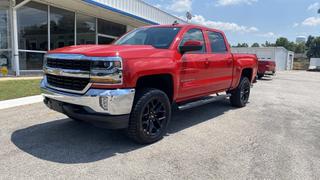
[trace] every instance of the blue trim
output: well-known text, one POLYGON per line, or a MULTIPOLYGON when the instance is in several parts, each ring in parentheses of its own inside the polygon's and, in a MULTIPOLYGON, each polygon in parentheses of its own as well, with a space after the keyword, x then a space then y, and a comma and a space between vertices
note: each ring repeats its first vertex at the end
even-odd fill
POLYGON ((115 8, 109 6, 95 1, 96 0, 82 0, 85 2, 90 4, 95 5, 108 10, 130 17, 146 23, 154 25, 159 25, 159 23, 154 22, 138 16, 131 14, 115 8))

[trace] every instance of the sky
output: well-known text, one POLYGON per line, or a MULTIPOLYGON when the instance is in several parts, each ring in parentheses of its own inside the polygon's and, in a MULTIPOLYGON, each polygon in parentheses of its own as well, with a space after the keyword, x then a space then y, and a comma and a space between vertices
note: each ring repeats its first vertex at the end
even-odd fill
POLYGON ((226 34, 231 45, 235 45, 238 43, 246 43, 251 44, 255 42, 262 43, 266 41, 273 42, 279 37, 285 37, 294 42, 297 36, 304 36, 306 37, 310 35, 316 36, 320 36, 320 16, 317 12, 320 7, 320 0, 143 0, 148 3, 178 17, 185 18, 187 10, 193 14, 192 23, 202 24, 214 28, 223 30, 226 34))

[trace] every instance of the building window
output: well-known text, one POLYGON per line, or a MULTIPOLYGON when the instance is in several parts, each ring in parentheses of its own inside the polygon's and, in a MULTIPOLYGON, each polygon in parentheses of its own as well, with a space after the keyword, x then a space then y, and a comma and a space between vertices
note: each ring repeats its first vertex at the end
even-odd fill
POLYGON ((98 19, 98 33, 101 34, 105 34, 107 35, 114 36, 118 37, 126 33, 126 26, 124 25, 118 24, 113 22, 105 21, 107 20, 98 19))
POLYGON ((43 63, 43 57, 48 49, 48 6, 38 3, 30 2, 18 9, 17 14, 18 27, 19 45, 19 52, 20 70, 41 70, 43 63))
POLYGON ((9 47, 9 40, 10 40, 8 28, 9 21, 8 14, 8 8, 0 7, 0 49, 8 49, 9 47))
POLYGON ((47 14, 48 6, 33 2, 31 2, 20 8, 17 12, 18 22, 19 46, 20 51, 21 50, 30 50, 47 51, 48 49, 48 21, 47 14))
POLYGON ((54 49, 66 46, 70 46, 76 44, 74 43, 75 25, 75 13, 69 11, 54 7, 50 7, 50 30, 51 34, 50 41, 50 45, 51 49, 54 49))
POLYGON ((96 18, 80 14, 77 14, 77 18, 76 16, 77 22, 77 43, 78 45, 83 44, 95 44, 96 42, 96 18))
POLYGON ((99 36, 98 39, 98 44, 111 44, 115 39, 116 38, 109 37, 99 36))
POLYGON ((22 70, 41 70, 43 66, 43 61, 45 53, 31 52, 32 51, 28 52, 21 51, 19 52, 20 68, 22 70))
POLYGON ((126 26, 112 22, 106 21, 107 20, 98 19, 98 44, 109 44, 111 43, 120 36, 121 36, 126 33, 126 26))
POLYGON ((0 7, 0 68, 4 66, 9 67, 7 68, 11 69, 11 60, 10 41, 9 24, 9 15, 8 11, 9 7, 7 6, 3 7, 0 7))
POLYGON ((11 63, 10 59, 11 61, 11 56, 9 51, 4 50, 0 50, 0 68, 4 66, 7 67, 9 68, 7 69, 11 69, 11 63))

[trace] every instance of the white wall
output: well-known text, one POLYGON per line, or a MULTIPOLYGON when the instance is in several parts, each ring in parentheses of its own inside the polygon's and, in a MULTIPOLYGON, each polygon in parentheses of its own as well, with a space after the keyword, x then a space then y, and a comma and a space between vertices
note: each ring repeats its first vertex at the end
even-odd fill
POLYGON ((293 61, 294 53, 289 51, 282 47, 253 47, 243 48, 239 48, 235 47, 237 48, 232 48, 232 52, 235 53, 241 53, 256 54, 260 62, 261 61, 275 61, 276 63, 276 70, 280 71, 283 70, 291 70, 293 66, 293 61), (290 53, 292 56, 292 60, 290 60, 290 53))
POLYGON ((318 67, 320 67, 320 58, 311 58, 310 60, 310 64, 309 69, 314 69, 318 67))

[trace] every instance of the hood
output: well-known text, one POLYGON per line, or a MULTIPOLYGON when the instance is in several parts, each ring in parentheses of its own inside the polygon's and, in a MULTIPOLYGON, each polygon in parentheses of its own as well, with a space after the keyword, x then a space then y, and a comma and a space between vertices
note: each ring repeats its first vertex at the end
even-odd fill
POLYGON ((163 49, 157 49, 152 46, 148 45, 79 45, 77 46, 72 46, 61 48, 54 50, 50 51, 49 54, 61 53, 66 54, 79 54, 87 56, 99 57, 118 56, 119 56, 125 59, 141 58, 146 57, 164 57, 172 55, 173 50, 163 49))

